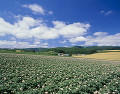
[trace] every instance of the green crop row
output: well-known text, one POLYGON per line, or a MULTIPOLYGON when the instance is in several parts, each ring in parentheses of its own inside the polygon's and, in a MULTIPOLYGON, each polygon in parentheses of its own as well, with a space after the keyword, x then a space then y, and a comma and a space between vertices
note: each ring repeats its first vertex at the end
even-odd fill
POLYGON ((102 94, 106 93, 111 94, 119 94, 120 92, 120 62, 118 61, 108 61, 96 60, 86 59, 67 57, 46 56, 34 55, 14 54, 8 54, 4 53, 3 55, 1 52, 0 57, 0 94, 28 94, 93 94, 97 94, 98 92, 102 94))

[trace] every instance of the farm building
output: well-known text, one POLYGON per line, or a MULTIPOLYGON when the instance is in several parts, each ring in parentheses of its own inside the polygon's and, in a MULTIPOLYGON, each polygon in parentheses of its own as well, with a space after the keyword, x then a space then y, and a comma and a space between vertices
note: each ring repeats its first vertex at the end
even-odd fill
POLYGON ((58 54, 58 56, 69 56, 69 54, 65 54, 62 53, 58 54))

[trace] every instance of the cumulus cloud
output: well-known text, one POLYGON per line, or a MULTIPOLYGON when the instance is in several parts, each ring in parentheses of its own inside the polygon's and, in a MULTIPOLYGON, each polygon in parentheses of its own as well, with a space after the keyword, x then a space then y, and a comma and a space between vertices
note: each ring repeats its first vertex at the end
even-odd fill
POLYGON ((45 25, 42 25, 41 23, 41 25, 35 28, 33 28, 30 30, 31 34, 34 38, 43 39, 47 39, 45 40, 50 39, 54 39, 58 37, 59 35, 57 31, 53 28, 50 28, 45 25))
POLYGON ((39 41, 35 41, 34 44, 37 45, 41 44, 41 42, 39 41))
POLYGON ((12 41, 0 40, 0 48, 30 48, 34 46, 35 45, 30 45, 30 43, 26 42, 22 42, 12 41))
POLYGON ((42 21, 40 20, 36 20, 30 17, 23 17, 23 19, 18 21, 19 22, 14 23, 14 27, 12 31, 11 32, 13 33, 10 33, 14 35, 18 38, 24 39, 31 38, 32 38, 32 36, 30 32, 30 29, 40 25, 42 21))
POLYGON ((14 16, 18 21, 18 19, 22 19, 24 17, 21 15, 14 15, 14 16))
POLYGON ((77 37, 69 39, 70 42, 73 43, 77 42, 80 41, 78 42, 82 41, 86 41, 87 39, 85 37, 81 36, 79 37, 77 37))
POLYGON ((107 35, 107 32, 96 32, 92 35, 97 36, 103 36, 107 35))
POLYGON ((69 39, 70 42, 72 43, 81 42, 85 42, 84 45, 85 46, 91 46, 95 45, 100 46, 120 46, 120 33, 118 33, 114 35, 108 35, 108 33, 106 32, 95 32, 93 35, 95 36, 88 36, 86 37, 82 36, 69 39))
POLYGON ((85 35, 86 34, 88 29, 89 29, 90 25, 91 24, 86 24, 78 22, 79 23, 68 24, 68 25, 63 22, 59 21, 53 21, 54 27, 59 33, 61 35, 63 35, 63 37, 70 38, 77 37, 83 35, 85 35))
POLYGON ((0 18, 0 36, 4 36, 8 34, 14 35, 16 37, 22 39, 32 38, 32 36, 30 32, 30 29, 36 26, 41 25, 39 24, 43 21, 39 20, 36 20, 30 17, 23 17, 23 19, 18 21, 19 22, 13 23, 15 24, 10 24, 10 23, 5 21, 4 19, 0 18))
POLYGON ((105 14, 105 16, 109 15, 113 13, 112 11, 107 11, 105 14))
POLYGON ((0 18, 0 34, 1 36, 5 36, 6 34, 10 34, 20 39, 36 38, 41 39, 52 39, 59 38, 59 36, 62 36, 68 38, 72 38, 84 35, 86 34, 88 29, 89 29, 90 25, 91 24, 86 24, 78 22, 79 23, 67 24, 65 22, 59 21, 52 21, 52 22, 54 26, 52 27, 48 27, 43 21, 39 20, 29 17, 23 17, 23 19, 21 20, 19 20, 13 24, 11 24, 8 22, 4 21, 4 19, 0 18))
POLYGON ((33 44, 38 46, 39 47, 47 48, 49 44, 47 43, 43 43, 39 41, 35 41, 33 44))
POLYGON ((0 40, 0 48, 36 48, 40 47, 47 48, 49 44, 47 43, 35 42, 32 44, 31 44, 28 42, 24 42, 12 41, 0 40))
POLYGON ((59 21, 52 21, 52 22, 54 26, 55 27, 49 27, 46 25, 41 24, 41 25, 35 28, 31 29, 31 34, 35 37, 41 39, 54 39, 59 37, 60 36, 66 37, 67 38, 71 38, 76 37, 81 35, 85 35, 90 26, 90 24, 78 23, 68 24, 68 26, 65 22, 59 21))
POLYGON ((33 39, 42 40, 55 39, 60 37, 64 37, 62 38, 66 40, 60 43, 65 43, 66 41, 67 40, 73 44, 77 42, 85 42, 85 46, 95 45, 102 46, 120 46, 120 33, 118 33, 114 35, 110 35, 106 32, 96 32, 91 36, 87 36, 87 31, 89 30, 90 26, 90 24, 88 23, 82 23, 78 22, 76 23, 68 24, 62 21, 52 21, 53 27, 49 27, 44 21, 32 18, 33 17, 22 17, 22 19, 18 19, 18 21, 12 24, 8 22, 7 22, 2 18, 0 18, 0 36, 4 36, 8 34, 8 35, 12 35, 11 41, 0 41, 0 47, 5 47, 5 45, 9 47, 13 47, 13 46, 17 48, 18 47, 20 48, 24 47, 22 48, 28 47, 26 48, 33 47, 48 47, 48 43, 41 43, 41 41, 36 41, 32 44, 31 44, 27 42, 17 42, 15 38, 22 39, 33 39))
POLYGON ((87 38, 86 42, 85 43, 86 46, 96 45, 101 46, 120 46, 120 33, 118 33, 114 35, 106 35, 93 37, 93 36, 87 38))
POLYGON ((61 43, 66 43, 68 41, 65 40, 63 41, 58 41, 61 43))
POLYGON ((100 11, 100 13, 106 16, 107 16, 113 13, 113 11, 100 11))
POLYGON ((53 11, 49 11, 48 14, 52 15, 53 13, 53 11))
POLYGON ((0 19, 0 36, 5 36, 6 34, 10 34, 10 31, 14 28, 12 27, 14 26, 9 23, 3 20, 5 19, 1 18, 0 19))
POLYGON ((104 13, 106 11, 100 11, 100 13, 104 13))
POLYGON ((31 4, 27 5, 23 5, 22 7, 28 8, 32 10, 34 14, 38 14, 37 13, 44 15, 45 13, 45 11, 42 7, 42 6, 35 4, 31 4))

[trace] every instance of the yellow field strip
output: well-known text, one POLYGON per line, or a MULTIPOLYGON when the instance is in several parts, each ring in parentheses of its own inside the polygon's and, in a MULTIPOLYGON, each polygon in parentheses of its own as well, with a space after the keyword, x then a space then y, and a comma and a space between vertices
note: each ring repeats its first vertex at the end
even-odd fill
MULTIPOLYGON (((91 54, 91 55, 78 55, 78 56, 73 56, 73 57, 80 57, 80 58, 104 59, 104 60, 117 60, 117 61, 120 61, 120 52, 114 52, 114 51, 118 51, 118 50, 113 50, 113 51, 112 50, 107 50, 111 52, 106 52, 106 53, 96 53, 96 54, 91 54)), ((119 51, 120 51, 120 50, 119 51)))

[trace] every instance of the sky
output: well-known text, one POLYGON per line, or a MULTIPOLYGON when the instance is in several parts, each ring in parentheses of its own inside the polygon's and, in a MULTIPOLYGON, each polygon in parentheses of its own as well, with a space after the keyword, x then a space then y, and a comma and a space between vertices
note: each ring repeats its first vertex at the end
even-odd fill
POLYGON ((37 48, 41 47, 48 48, 61 47, 82 46, 120 46, 120 0, 0 0, 0 48, 37 48))

